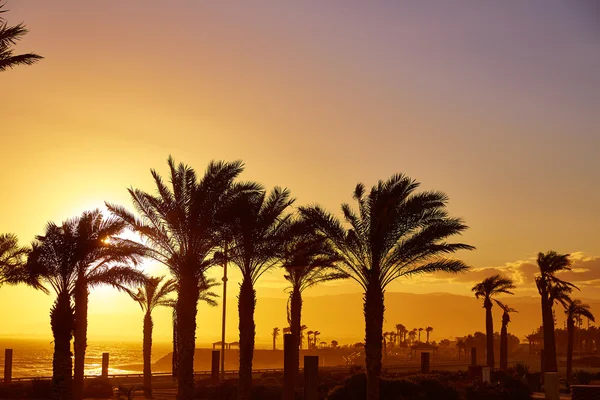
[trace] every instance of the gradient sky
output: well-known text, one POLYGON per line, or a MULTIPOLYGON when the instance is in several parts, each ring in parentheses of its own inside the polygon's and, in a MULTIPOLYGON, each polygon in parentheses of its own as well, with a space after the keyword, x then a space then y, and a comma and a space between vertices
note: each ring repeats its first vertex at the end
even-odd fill
MULTIPOLYGON (((600 203, 600 8, 595 0, 569 2, 554 0, 485 2, 477 1, 362 2, 358 1, 297 2, 255 1, 250 3, 181 1, 168 2, 149 1, 7 0, 9 23, 25 22, 31 31, 17 48, 46 56, 39 64, 1 73, 0 111, 2 206, 0 210, 0 232, 16 232, 24 244, 42 232, 47 220, 60 221, 108 201, 131 206, 125 188, 132 186, 152 191, 150 167, 164 172, 168 154, 202 171, 210 159, 243 159, 247 166, 243 178, 289 187, 300 205, 317 202, 336 212, 359 180, 369 185, 400 171, 422 182, 424 187, 448 192, 452 214, 463 217, 471 227, 464 239, 478 250, 460 255, 477 270, 456 281, 435 277, 395 283, 388 290, 418 293, 447 292, 468 295, 473 282, 497 269, 514 273, 516 265, 526 265, 538 251, 577 252, 580 262, 600 266, 600 219, 597 208, 600 203)), ((48 313, 52 298, 25 288, 0 288, 0 302, 18 305, 0 310, 1 334, 49 334, 48 313)), ((138 315, 134 303, 108 288, 91 295, 90 338, 122 335, 117 324, 105 324, 116 307, 122 315, 138 315)), ((261 295, 285 297, 281 275, 277 270, 258 285, 259 305, 261 295)), ((359 291, 355 284, 345 283, 313 289, 308 295, 359 291)), ((157 338, 169 338, 169 315, 161 310, 157 338)), ((600 284, 588 278, 582 295, 600 298, 600 284)), ((521 294, 533 294, 531 282, 523 277, 521 294)), ((258 338, 266 341, 268 328, 259 326, 258 338)), ((197 334, 208 341, 219 335, 214 332, 197 334)), ((148 266, 153 274, 161 268, 148 266)))

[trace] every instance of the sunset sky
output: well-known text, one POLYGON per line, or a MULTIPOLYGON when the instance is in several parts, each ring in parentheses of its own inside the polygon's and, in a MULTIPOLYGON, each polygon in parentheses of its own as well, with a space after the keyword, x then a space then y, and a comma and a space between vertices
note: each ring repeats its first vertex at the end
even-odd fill
MULTIPOLYGON (((165 173, 168 154, 202 171, 211 159, 245 160, 244 178, 289 188, 300 204, 319 203, 335 212, 350 196, 357 181, 370 185, 401 171, 423 183, 423 188, 444 190, 450 197, 450 213, 463 217, 471 228, 461 239, 477 247, 476 251, 458 254, 476 270, 457 278, 438 276, 394 283, 387 290, 415 293, 443 292, 468 295, 474 282, 498 270, 516 278, 521 296, 534 295, 532 258, 540 251, 554 250, 575 255, 577 269, 569 278, 582 286, 581 297, 600 299, 600 7, 595 0, 571 2, 556 0, 482 2, 478 1, 379 1, 234 2, 178 0, 170 2, 147 1, 7 0, 7 20, 13 24, 23 21, 31 31, 16 49, 24 52, 33 50, 46 57, 41 63, 1 73, 0 111, 2 206, 0 210, 0 233, 15 232, 25 245, 51 220, 58 222, 109 201, 131 207, 126 187, 153 190, 149 168, 165 173)), ((50 335, 48 312, 53 298, 24 287, 0 287, 0 335, 50 335)), ((140 337, 142 314, 132 300, 105 287, 92 294, 90 305, 90 340, 101 337, 140 337), (124 331, 122 321, 137 321, 124 331)), ((281 271, 275 270, 258 284, 259 310, 262 297, 286 297, 281 271)), ((198 333, 199 341, 218 341, 219 313, 212 309, 198 333)), ((310 296, 359 292, 358 286, 349 282, 318 287, 305 293, 310 296)), ((171 328, 168 310, 157 312, 156 340, 168 340, 171 328)), ((267 341, 272 326, 285 324, 285 310, 278 310, 278 319, 257 325, 259 341, 267 341)), ((228 312, 234 317, 237 286, 234 273, 228 312)), ((230 340, 235 340, 237 322, 229 323, 230 340)), ((149 273, 165 273, 160 266, 146 265, 149 273)))

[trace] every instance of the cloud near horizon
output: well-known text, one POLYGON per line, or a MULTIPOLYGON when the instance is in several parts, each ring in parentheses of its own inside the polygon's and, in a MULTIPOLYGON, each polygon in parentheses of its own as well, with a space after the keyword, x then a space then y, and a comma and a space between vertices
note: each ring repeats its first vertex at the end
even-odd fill
MULTIPOLYGON (((510 277, 515 283, 517 287, 516 291, 530 291, 535 290, 534 279, 538 271, 538 267, 536 263, 536 257, 506 263, 502 266, 476 268, 472 268, 464 274, 450 275, 443 273, 435 274, 427 278, 432 282, 441 281, 464 284, 474 284, 490 276, 498 274, 510 277)), ((581 252, 575 252, 570 255, 572 262, 572 269, 558 274, 559 278, 573 283, 581 289, 596 289, 600 291, 600 257, 587 255, 581 252)))

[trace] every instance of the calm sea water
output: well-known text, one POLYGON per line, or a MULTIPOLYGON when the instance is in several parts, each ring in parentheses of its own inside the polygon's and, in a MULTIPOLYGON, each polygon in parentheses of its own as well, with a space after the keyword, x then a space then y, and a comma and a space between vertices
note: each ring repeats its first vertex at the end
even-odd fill
MULTIPOLYGON (((34 339, 12 339, 0 338, 0 368, 2 372, 0 376, 3 376, 5 348, 13 348, 13 377, 48 377, 52 375, 53 344, 50 340, 34 339)), ((140 342, 88 342, 86 357, 86 374, 99 375, 101 371, 102 353, 109 352, 109 374, 135 373, 141 371, 143 362, 142 353, 142 343, 140 339, 140 342)), ((152 363, 155 362, 172 351, 172 345, 168 343, 153 343, 152 363)))

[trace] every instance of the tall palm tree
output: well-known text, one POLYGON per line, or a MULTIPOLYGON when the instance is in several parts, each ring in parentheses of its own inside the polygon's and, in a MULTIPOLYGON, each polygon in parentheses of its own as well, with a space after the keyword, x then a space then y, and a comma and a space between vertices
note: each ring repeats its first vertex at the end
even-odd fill
POLYGON ((425 328, 425 330, 427 335, 426 342, 429 343, 430 335, 430 334, 433 330, 433 327, 429 326, 425 328))
POLYGON ((507 326, 510 321, 510 317, 509 313, 514 312, 518 311, 512 308, 511 308, 505 304, 500 302, 496 300, 496 302, 503 311, 502 320, 501 334, 500 343, 500 369, 504 371, 508 370, 508 337, 507 326))
POLYGON ((311 335, 314 333, 311 329, 309 332, 308 330, 306 334, 307 336, 307 348, 310 350, 312 346, 312 340, 311 335))
POLYGON ((29 248, 19 246, 17 236, 13 234, 0 234, 0 287, 4 284, 14 284, 29 280, 26 272, 22 267, 29 252, 29 248))
POLYGON ((571 270, 571 262, 568 254, 559 254, 553 250, 548 252, 538 254, 537 263, 541 274, 535 278, 536 286, 541 297, 541 301, 543 328, 543 333, 545 368, 545 372, 557 372, 557 366, 556 345, 554 331, 554 323, 553 306, 556 302, 560 302, 564 306, 567 304, 568 296, 576 286, 568 282, 561 280, 554 275, 558 272, 571 270))
POLYGON ((132 241, 117 237, 124 232, 126 224, 113 217, 105 218, 99 210, 85 211, 81 216, 63 222, 61 228, 64 234, 73 243, 74 259, 76 274, 76 280, 72 295, 75 303, 74 362, 74 372, 73 395, 76 400, 83 399, 83 388, 85 357, 87 342, 87 319, 89 290, 100 285, 109 285, 122 290, 128 285, 143 284, 148 280, 143 273, 131 267, 139 262, 145 253, 144 247, 132 241))
POLYGON ((405 339, 407 331, 406 327, 402 324, 396 324, 395 326, 399 340, 399 344, 401 344, 405 342, 405 339))
POLYGON ((140 214, 141 218, 120 206, 107 204, 108 209, 125 222, 142 237, 148 249, 149 257, 167 266, 171 274, 177 283, 177 303, 175 312, 177 316, 177 356, 178 400, 192 399, 194 395, 194 380, 193 373, 197 306, 200 294, 199 283, 204 282, 207 269, 215 263, 211 255, 219 244, 218 235, 221 226, 217 222, 216 215, 236 193, 243 193, 257 189, 253 184, 238 184, 233 182, 243 170, 243 162, 210 162, 203 177, 199 179, 192 168, 183 164, 176 165, 175 161, 169 156, 168 163, 170 171, 170 187, 165 184, 161 176, 155 170, 151 171, 157 190, 156 196, 131 187, 129 192, 136 211, 140 214))
POLYGON ((566 303, 565 312, 567 319, 567 332, 568 336, 567 353, 567 372, 566 370, 567 381, 570 382, 572 377, 573 342, 574 337, 575 319, 583 316, 594 322, 596 321, 590 309, 590 305, 582 303, 580 300, 570 300, 566 303))
POLYGON ((16 55, 13 54, 13 47, 28 31, 22 23, 14 26, 8 26, 1 14, 8 10, 3 10, 4 4, 0 4, 0 72, 7 70, 8 68, 12 68, 18 65, 30 65, 44 58, 34 53, 28 53, 16 55))
POLYGON ((421 332, 425 329, 423 328, 418 328, 418 341, 421 342, 421 332))
POLYGON ((254 316, 256 301, 256 292, 254 287, 259 278, 278 263, 286 240, 291 218, 290 214, 286 214, 286 210, 294 201, 288 190, 275 187, 268 196, 265 190, 244 194, 229 203, 226 213, 229 217, 223 218, 232 238, 229 254, 229 260, 238 267, 242 274, 242 280, 238 299, 240 356, 238 396, 240 400, 249 399, 252 385, 252 363, 255 340, 255 327, 254 316))
POLYGON ((318 337, 321 333, 322 332, 316 330, 314 331, 313 332, 313 348, 317 348, 318 344, 318 337))
POLYGON ((339 260, 328 244, 318 236, 306 229, 301 220, 292 227, 291 238, 284 248, 282 256, 282 263, 285 273, 284 278, 289 282, 288 319, 293 337, 294 356, 292 376, 296 379, 298 374, 299 368, 301 337, 302 293, 307 289, 323 282, 346 278, 346 274, 335 265, 339 260))
POLYGON ((152 332, 153 328, 152 311, 159 306, 170 306, 168 296, 176 290, 175 281, 171 279, 163 282, 164 277, 151 277, 144 285, 138 288, 137 293, 127 289, 127 292, 140 306, 144 313, 143 328, 143 354, 144 394, 147 398, 152 397, 152 381, 151 362, 152 340, 152 332))
MULTIPOLYGON (((301 325, 300 330, 300 348, 302 351, 304 344, 304 339, 305 337, 304 332, 307 328, 308 329, 306 325, 301 325)), ((290 329, 290 334, 291 332, 291 327, 290 329)))
POLYGON ((272 332, 273 342, 273 349, 274 351, 277 350, 277 339, 280 334, 281 329, 277 327, 275 327, 272 332))
POLYGON ((503 277, 499 275, 495 275, 485 279, 481 282, 475 285, 472 289, 477 299, 483 299, 483 307, 486 311, 486 333, 487 355, 487 366, 494 369, 494 345, 492 309, 493 304, 492 299, 495 296, 502 294, 513 294, 510 290, 515 288, 514 282, 509 278, 503 277))
MULTIPOLYGON (((72 396, 72 380, 73 368, 71 356, 71 343, 75 326, 74 306, 72 300, 72 296, 77 279, 75 242, 71 232, 63 230, 63 227, 50 223, 46 227, 45 236, 38 236, 34 242, 25 267, 26 273, 32 282, 37 282, 50 286, 57 296, 50 311, 50 319, 54 343, 52 389, 52 400, 70 400, 72 396)), ((36 285, 36 288, 48 293, 46 286, 36 285)))
POLYGON ((416 328, 412 330, 408 333, 409 339, 409 341, 412 343, 410 344, 414 343, 415 340, 417 335, 417 330, 416 328))
POLYGON ((353 196, 358 205, 358 212, 354 211, 349 204, 342 204, 345 226, 337 217, 318 206, 301 207, 300 212, 329 243, 342 261, 339 265, 364 289, 365 347, 367 374, 367 400, 379 399, 379 385, 381 372, 382 340, 385 289, 389 283, 401 277, 438 272, 461 272, 468 268, 462 261, 442 257, 460 250, 470 250, 474 247, 460 243, 450 243, 446 240, 468 228, 459 218, 450 218, 445 208, 448 198, 443 192, 416 192, 420 184, 405 175, 397 174, 385 181, 381 181, 367 193, 363 184, 357 184, 353 196))

